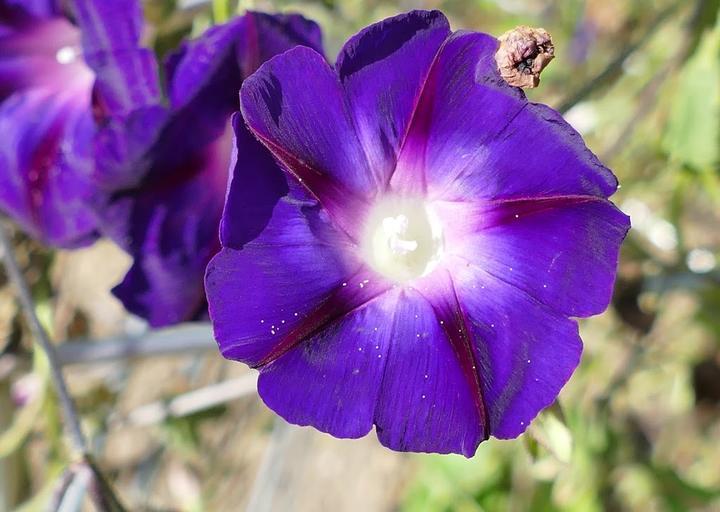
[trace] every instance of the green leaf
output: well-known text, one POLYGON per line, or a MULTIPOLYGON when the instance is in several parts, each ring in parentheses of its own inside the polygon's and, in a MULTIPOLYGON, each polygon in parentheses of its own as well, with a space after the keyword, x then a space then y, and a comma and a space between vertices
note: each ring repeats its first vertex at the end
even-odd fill
POLYGON ((701 506, 715 503, 720 497, 720 489, 705 488, 700 486, 686 481, 677 474, 672 468, 666 467, 657 467, 650 465, 649 468, 655 478, 656 478, 658 487, 667 504, 669 509, 673 510, 682 511, 696 509, 701 506))
POLYGON ((695 169, 704 169, 715 166, 720 160, 720 24, 713 30, 705 34, 697 50, 685 65, 680 74, 678 87, 673 100, 667 129, 663 143, 664 148, 672 158, 695 169))

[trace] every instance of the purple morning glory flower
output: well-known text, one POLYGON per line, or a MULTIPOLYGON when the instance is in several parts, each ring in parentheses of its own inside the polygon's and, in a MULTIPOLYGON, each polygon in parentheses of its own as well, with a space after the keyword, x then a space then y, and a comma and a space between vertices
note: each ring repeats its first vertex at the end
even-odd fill
POLYGON ((89 243, 97 237, 96 220, 89 203, 98 192, 91 182, 92 162, 91 140, 94 131, 91 107, 91 94, 93 74, 81 58, 80 33, 54 1, 32 1, 0 0, 0 132, 4 138, 0 150, 0 210, 14 218, 22 228, 34 237, 51 245, 74 247, 89 243))
MULTIPOLYGON (((252 12, 209 30, 198 39, 183 44, 164 64, 166 87, 164 96, 159 85, 157 63, 106 51, 105 44, 123 30, 114 23, 113 8, 94 0, 77 0, 80 25, 97 27, 96 18, 108 20, 97 33, 87 29, 84 43, 86 54, 98 56, 88 60, 98 76, 97 93, 102 127, 96 140, 97 180, 114 193, 101 208, 101 228, 134 258, 133 264, 123 281, 112 291, 130 311, 146 319, 154 326, 168 325, 208 315, 202 279, 208 262, 220 248, 217 233, 226 193, 229 166, 234 147, 230 117, 239 107, 238 93, 243 80, 269 58, 299 44, 321 50, 321 34, 317 24, 296 15, 270 15, 252 12), (129 77, 120 71, 129 68, 138 70, 129 77)), ((265 148, 256 142, 237 153, 238 166, 250 166, 255 159, 270 159, 265 148)))
MULTIPOLYGON (((222 250, 211 260, 205 279, 215 334, 224 357, 244 362, 260 370, 258 390, 265 403, 291 423, 312 426, 338 437, 360 438, 375 426, 380 441, 391 449, 473 455, 479 443, 488 437, 511 438, 521 434, 541 409, 552 403, 578 363, 582 349, 575 318, 601 313, 611 296, 620 244, 629 226, 628 218, 606 199, 618 188, 615 177, 585 146, 580 136, 551 108, 529 102, 521 90, 506 85, 495 66, 496 38, 480 33, 451 30, 440 12, 415 11, 374 24, 347 41, 333 69, 312 49, 298 47, 268 61, 242 85, 241 107, 247 125, 287 171, 280 174, 267 161, 250 168, 235 167, 221 229, 222 250)), ((238 148, 252 143, 236 121, 238 148)))

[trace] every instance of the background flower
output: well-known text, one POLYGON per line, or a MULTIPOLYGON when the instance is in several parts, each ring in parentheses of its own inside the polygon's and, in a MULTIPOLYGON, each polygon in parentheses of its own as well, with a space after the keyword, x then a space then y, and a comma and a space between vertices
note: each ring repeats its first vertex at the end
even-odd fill
POLYGON ((98 193, 90 178, 92 167, 91 142, 94 128, 91 112, 91 93, 93 74, 83 61, 79 31, 68 18, 58 2, 1 0, 0 5, 0 129, 4 141, 0 145, 0 209, 12 217, 32 236, 49 244, 64 247, 74 247, 87 244, 97 237, 96 220, 89 204, 98 193))
POLYGON ((494 61, 497 39, 481 33, 451 32, 446 18, 438 12, 414 11, 370 26, 346 42, 333 71, 315 51, 299 47, 272 59, 242 85, 242 114, 251 129, 288 171, 282 192, 277 172, 263 174, 274 186, 266 201, 277 203, 257 239, 248 234, 248 221, 257 210, 243 208, 233 189, 259 186, 236 171, 223 220, 223 249, 209 265, 206 280, 215 334, 224 355, 261 369, 258 390, 266 403, 290 422, 315 427, 339 437, 360 437, 375 424, 380 442, 394 449, 473 455, 479 443, 491 435, 503 438, 519 436, 541 409, 551 404, 579 361, 581 344, 573 317, 603 312, 610 299, 620 245, 629 226, 628 218, 606 199, 618 186, 613 174, 586 148, 580 136, 551 108, 530 103, 520 90, 505 85, 494 61))
MULTIPOLYGON (((133 266, 114 292, 128 310, 146 319, 154 326, 168 325, 205 316, 207 308, 203 288, 203 276, 206 264, 219 247, 217 232, 225 196, 232 145, 230 115, 238 109, 238 92, 243 80, 269 57, 299 44, 321 49, 321 35, 316 24, 296 15, 272 15, 250 12, 223 25, 213 27, 197 39, 185 43, 168 57, 163 67, 167 99, 161 95, 156 65, 141 54, 128 57, 125 52, 107 52, 106 42, 127 36, 126 27, 105 23, 102 31, 87 30, 84 45, 88 60, 98 76, 96 90, 102 127, 96 142, 98 165, 96 179, 113 192, 109 201, 99 206, 102 229, 134 258, 133 266), (129 76, 119 71, 129 68, 138 70, 129 76)), ((78 0, 80 26, 93 26, 95 18, 114 19, 121 14, 114 7, 92 1, 78 0)), ((259 144, 241 148, 237 156, 239 166, 249 165, 265 151, 259 144)), ((136 32, 141 24, 139 14, 130 25, 136 32)))

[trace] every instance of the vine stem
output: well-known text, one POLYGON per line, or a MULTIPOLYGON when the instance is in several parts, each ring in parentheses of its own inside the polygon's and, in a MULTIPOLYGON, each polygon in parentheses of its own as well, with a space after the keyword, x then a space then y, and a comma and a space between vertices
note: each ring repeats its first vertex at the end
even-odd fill
POLYGON ((68 390, 55 349, 46 331, 37 315, 36 308, 29 288, 16 259, 12 242, 5 225, 0 220, 0 256, 3 260, 9 279, 15 286, 20 304, 35 340, 47 357, 49 364, 52 382, 58 396, 63 414, 69 444, 75 456, 82 459, 83 463, 90 467, 99 483, 104 495, 94 500, 99 510, 109 510, 122 511, 123 509, 104 478, 95 465, 89 449, 88 443, 81 426, 78 412, 74 402, 68 390))
POLYGON ((52 382, 59 397, 71 446, 77 455, 85 455, 87 451, 87 443, 81 427, 76 407, 68 391, 54 347, 50 341, 48 336, 37 315, 35 306, 28 286, 23 276, 14 254, 14 249, 6 228, 1 222, 0 225, 0 249, 9 278, 14 285, 24 314, 35 339, 45 353, 49 361, 52 382))

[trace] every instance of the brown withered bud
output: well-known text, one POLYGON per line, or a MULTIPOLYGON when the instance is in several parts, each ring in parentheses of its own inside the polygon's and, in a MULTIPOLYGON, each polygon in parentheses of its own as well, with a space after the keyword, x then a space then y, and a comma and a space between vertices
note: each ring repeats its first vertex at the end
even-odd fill
POLYGON ((519 26, 501 35, 498 39, 500 43, 499 48, 495 55, 495 59, 501 75, 509 85, 524 88, 533 88, 538 86, 540 79, 540 74, 554 57, 554 48, 550 34, 544 29, 525 26, 519 26))

